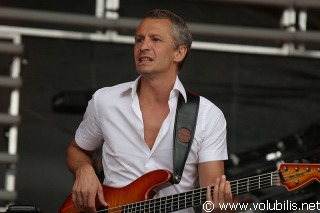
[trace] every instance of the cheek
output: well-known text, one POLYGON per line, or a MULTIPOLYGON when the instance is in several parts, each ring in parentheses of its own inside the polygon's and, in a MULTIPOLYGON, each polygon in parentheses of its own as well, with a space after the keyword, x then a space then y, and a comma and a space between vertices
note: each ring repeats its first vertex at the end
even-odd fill
POLYGON ((135 44, 133 51, 135 57, 137 54, 137 50, 138 48, 136 46, 135 44))
POLYGON ((161 53, 161 57, 163 62, 168 63, 172 62, 173 61, 173 57, 171 53, 166 51, 165 51, 161 53))

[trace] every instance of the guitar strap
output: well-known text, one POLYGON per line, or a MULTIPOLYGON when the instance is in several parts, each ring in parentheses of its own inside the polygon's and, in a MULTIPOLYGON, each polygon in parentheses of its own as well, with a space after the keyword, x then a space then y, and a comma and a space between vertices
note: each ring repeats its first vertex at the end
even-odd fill
POLYGON ((183 97, 180 92, 179 95, 176 112, 174 132, 173 139, 174 139, 173 162, 173 183, 177 184, 180 182, 186 161, 193 141, 197 118, 199 106, 199 102, 200 98, 199 95, 186 91, 187 97, 187 102, 185 102, 183 97))

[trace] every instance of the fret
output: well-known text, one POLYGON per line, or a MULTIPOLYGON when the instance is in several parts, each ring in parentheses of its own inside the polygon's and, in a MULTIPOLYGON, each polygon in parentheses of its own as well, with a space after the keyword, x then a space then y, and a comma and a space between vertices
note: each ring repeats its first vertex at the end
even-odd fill
MULTIPOLYGON (((206 200, 206 196, 207 188, 203 188, 201 189, 201 193, 200 197, 201 195, 200 202, 201 204, 205 202, 206 200)), ((210 189, 211 191, 212 196, 213 194, 214 187, 211 187, 210 189)))
POLYGON ((274 186, 273 175, 273 173, 272 173, 265 174, 237 180, 231 182, 232 193, 237 195, 249 192, 255 190, 257 190, 265 188, 272 186, 274 186))
POLYGON ((172 198, 172 204, 173 202, 172 206, 172 210, 175 211, 179 210, 179 202, 178 195, 173 195, 172 198))
POLYGON ((184 193, 184 208, 187 208, 187 193, 184 193))
POLYGON ((172 212, 172 204, 173 206, 172 200, 172 196, 167 196, 165 200, 166 204, 164 211, 167 212, 172 212), (168 205, 169 204, 171 205, 168 205))
POLYGON ((134 203, 130 206, 132 207, 128 209, 128 213, 132 212, 136 212, 137 210, 136 211, 137 207, 137 205, 138 204, 134 203))
POLYGON ((191 201, 191 205, 194 206, 194 190, 192 190, 192 194, 191 197, 192 197, 191 201))
POLYGON ((194 193, 195 191, 192 193, 194 194, 193 199, 193 206, 196 206, 201 205, 201 189, 199 189, 195 192, 197 193, 194 193))
MULTIPOLYGON (((123 206, 122 208, 122 212, 127 213, 136 213, 140 212, 147 213, 167 213, 176 211, 192 207, 198 206, 206 201, 206 197, 207 187, 202 187, 204 188, 200 188, 186 192, 163 197, 155 199, 147 200, 123 206)), ((256 190, 273 186, 273 173, 268 174, 260 175, 252 177, 240 179, 235 181, 231 181, 231 185, 232 193, 237 195, 256 190)), ((209 188, 213 195, 214 187, 209 188)))
POLYGON ((139 208, 139 212, 145 212, 145 205, 141 205, 145 203, 143 202, 141 202, 138 204, 139 208))
POLYGON ((131 209, 132 212, 132 210, 133 204, 130 204, 125 207, 127 207, 125 211, 127 213, 129 213, 131 209))
POLYGON ((159 208, 158 204, 157 206, 158 200, 159 199, 150 199, 152 200, 148 200, 144 201, 144 205, 142 202, 141 204, 145 206, 144 208, 144 212, 156 212, 155 210, 159 208))
POLYGON ((167 212, 165 213, 169 212, 172 212, 172 204, 173 206, 172 200, 172 196, 167 196, 165 199, 165 206, 163 210, 159 212, 167 212))
POLYGON ((173 196, 171 196, 171 207, 170 205, 171 209, 171 212, 175 211, 173 209, 173 196))
POLYGON ((158 198, 154 200, 154 204, 151 212, 153 213, 154 212, 165 212, 166 202, 166 197, 160 197, 162 198, 158 198))
POLYGON ((238 179, 236 182, 237 183, 237 187, 236 192, 237 190, 237 195, 239 195, 238 183, 238 179))
POLYGON ((142 202, 139 202, 140 208, 143 208, 145 210, 142 212, 148 212, 149 210, 149 200, 146 200, 142 202))
POLYGON ((247 190, 247 183, 245 179, 241 180, 239 182, 239 191, 243 192, 247 190))
POLYGON ((179 196, 179 209, 185 209, 186 207, 187 206, 185 193, 181 193, 179 196))
POLYGON ((140 212, 140 207, 139 203, 136 203, 135 206, 135 212, 140 212))
POLYGON ((140 212, 140 207, 139 203, 135 203, 135 207, 133 212, 140 212))
POLYGON ((145 206, 145 212, 152 212, 151 209, 151 201, 150 200, 146 200, 145 202, 144 200, 145 206))
POLYGON ((192 191, 186 192, 185 197, 186 197, 185 201, 186 205, 185 206, 186 208, 194 206, 193 205, 193 189, 192 191))
POLYGON ((124 207, 123 205, 121 209, 123 213, 127 213, 128 206, 131 206, 129 205, 125 205, 124 207))
POLYGON ((159 202, 160 204, 158 209, 161 210, 160 213, 161 211, 166 209, 166 197, 161 197, 160 199, 159 197, 159 202))
POLYGON ((149 210, 150 208, 149 212, 154 212, 156 208, 156 207, 155 203, 157 202, 153 202, 151 199, 149 202, 149 210))

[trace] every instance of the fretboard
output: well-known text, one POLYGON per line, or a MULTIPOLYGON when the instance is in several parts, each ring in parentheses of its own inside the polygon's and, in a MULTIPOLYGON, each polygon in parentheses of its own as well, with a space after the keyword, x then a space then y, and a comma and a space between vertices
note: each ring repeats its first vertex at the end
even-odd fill
MULTIPOLYGON (((145 213, 167 213, 184 209, 201 205, 206 201, 206 197, 207 187, 195 189, 187 192, 177 194, 154 199, 147 200, 122 206, 122 211, 126 213, 144 212, 145 213)), ((265 174, 254 176, 233 181, 230 181, 232 194, 234 195, 238 195, 253 191, 262 189, 278 185, 279 179, 278 172, 273 172, 265 174)), ((212 195, 213 193, 214 187, 211 187, 212 195)))

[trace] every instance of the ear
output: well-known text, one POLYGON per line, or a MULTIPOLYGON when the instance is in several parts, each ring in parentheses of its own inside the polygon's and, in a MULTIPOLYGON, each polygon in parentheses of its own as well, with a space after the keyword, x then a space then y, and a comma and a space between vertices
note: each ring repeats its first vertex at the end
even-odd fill
POLYGON ((180 63, 178 62, 180 62, 185 58, 187 51, 187 47, 184 45, 180 45, 182 46, 179 46, 175 52, 174 62, 180 63))

